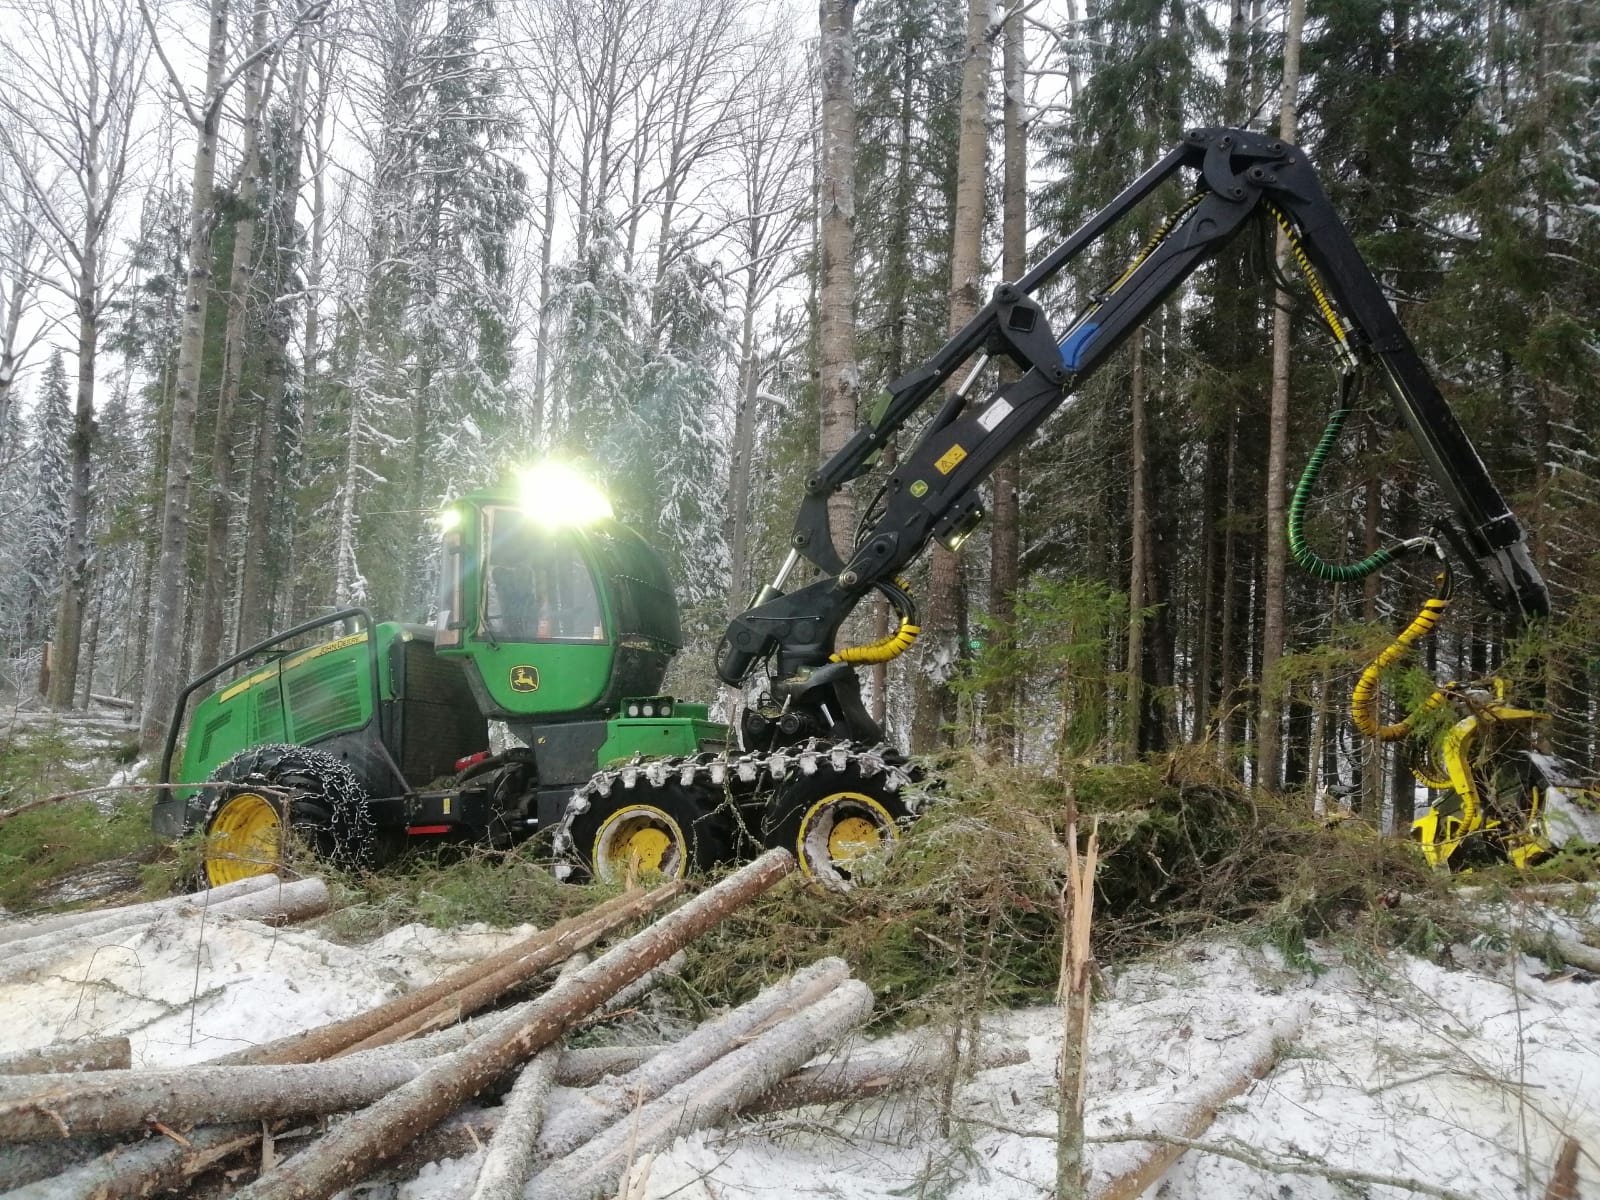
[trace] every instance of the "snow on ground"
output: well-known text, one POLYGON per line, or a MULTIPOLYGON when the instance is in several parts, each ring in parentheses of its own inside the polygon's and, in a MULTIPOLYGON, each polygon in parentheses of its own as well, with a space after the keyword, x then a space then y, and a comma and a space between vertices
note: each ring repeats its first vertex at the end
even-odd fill
POLYGON ((303 928, 275 929, 262 923, 184 909, 166 912, 155 922, 109 933, 68 949, 57 962, 33 975, 0 980, 0 1053, 85 1037, 128 1035, 135 1066, 159 1067, 189 1064, 356 1014, 530 934, 531 926, 498 932, 473 925, 447 931, 407 924, 364 946, 341 946, 303 928))
MULTIPOLYGON (((1485 1200, 1540 1197, 1562 1135, 1579 1139, 1584 1196, 1600 1193, 1600 981, 1496 948, 1453 946, 1435 960, 1321 945, 1319 974, 1287 964, 1275 951, 1222 940, 1192 943, 1112 973, 1094 1015, 1087 1126, 1090 1136, 1172 1128, 1184 1101, 1257 1053, 1274 1021, 1302 1030, 1277 1068, 1225 1107, 1203 1140, 1233 1144, 1279 1162, 1299 1159, 1426 1182, 1485 1200)), ((127 1033, 140 1065, 184 1064, 352 1014, 527 933, 405 927, 363 947, 338 946, 312 932, 173 912, 149 927, 78 947, 41 978, 0 982, 0 1051, 95 1034, 127 1033)), ((726 1131, 695 1133, 637 1167, 640 1200, 775 1200, 789 1196, 860 1200, 910 1196, 1030 1200, 1052 1193, 1059 1014, 1045 1008, 993 1014, 983 1036, 1030 1051, 1029 1063, 986 1071, 958 1089, 949 1135, 939 1132, 939 1105, 931 1094, 787 1114, 726 1131)), ((1380 1200, 1412 1194, 1392 1187, 1343 1184, 1309 1175, 1271 1175, 1241 1162, 1190 1152, 1150 1194, 1173 1200, 1338 1200, 1356 1195, 1380 1200)), ((356 1196, 435 1200, 470 1188, 477 1156, 430 1165, 409 1184, 355 1189, 356 1196)), ((1574 916, 1550 908, 1507 915, 1538 927, 1593 934, 1600 906, 1574 916)), ((1139 1147, 1111 1142, 1090 1150, 1096 1180, 1130 1165, 1139 1147)))

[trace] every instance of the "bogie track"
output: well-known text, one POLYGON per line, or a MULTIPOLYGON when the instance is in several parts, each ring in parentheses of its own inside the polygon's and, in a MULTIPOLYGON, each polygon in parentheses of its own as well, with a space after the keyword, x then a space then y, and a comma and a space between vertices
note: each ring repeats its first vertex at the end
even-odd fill
POLYGON ((675 877, 758 849, 782 846, 797 854, 805 875, 834 889, 848 887, 858 862, 871 851, 898 839, 901 825, 915 817, 926 800, 915 786, 920 773, 893 748, 811 740, 800 745, 769 751, 638 760, 600 772, 575 791, 556 835, 556 852, 576 861, 582 871, 603 878, 621 878, 640 868, 675 877))

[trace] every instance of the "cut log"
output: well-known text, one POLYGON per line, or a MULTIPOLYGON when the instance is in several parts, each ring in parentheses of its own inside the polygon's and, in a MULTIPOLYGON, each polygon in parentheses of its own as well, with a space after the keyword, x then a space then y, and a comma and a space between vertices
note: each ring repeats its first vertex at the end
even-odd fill
MULTIPOLYGON (((759 1116, 813 1105, 850 1103, 938 1081, 948 1068, 941 1058, 946 1047, 941 1043, 903 1053, 856 1056, 800 1070, 738 1111, 740 1116, 759 1116)), ((501 1121, 502 1109, 469 1107, 452 1116, 392 1160, 370 1183, 409 1179, 428 1162, 474 1153, 495 1135, 501 1121)), ((978 1053, 972 1069, 983 1070, 1027 1061, 1027 1052, 1020 1048, 991 1048, 978 1053)), ((593 1050, 573 1050, 563 1053, 557 1076, 558 1084, 578 1086, 599 1077, 585 1072, 567 1080, 561 1074, 593 1050)), ((550 1105, 555 1114, 582 1097, 574 1091, 557 1090, 551 1096, 550 1105)))
POLYGON ((160 1134, 127 1145, 49 1178, 42 1179, 7 1194, 7 1200, 126 1200, 151 1196, 183 1185, 185 1181, 242 1150, 259 1144, 263 1135, 260 1121, 200 1128, 184 1135, 185 1146, 160 1134))
POLYGON ((614 1046, 571 1049, 563 1053, 556 1067, 555 1081, 558 1085, 576 1088, 590 1086, 607 1076, 631 1070, 670 1047, 662 1044, 648 1044, 637 1046, 614 1046))
POLYGON ((566 1156, 642 1105, 654 1100, 743 1044, 767 1026, 815 1003, 848 979, 849 968, 841 958, 825 958, 798 973, 767 988, 747 1004, 702 1025, 652 1059, 624 1075, 584 1091, 549 1119, 538 1143, 538 1158, 545 1162, 566 1156))
MULTIPOLYGON (((945 1059, 946 1043, 923 1045, 906 1053, 853 1056, 798 1071, 740 1110, 742 1116, 756 1116, 818 1105, 851 1103, 938 1082, 949 1072, 945 1059)), ((980 1050, 971 1063, 971 1070, 978 1071, 1028 1062, 1028 1051, 1019 1047, 993 1047, 980 1050)))
MULTIPOLYGON (((472 1200, 518 1200, 532 1167, 534 1148, 541 1128, 561 1051, 560 1043, 552 1043, 534 1055, 525 1066, 502 1104, 500 1127, 490 1141, 472 1193, 472 1200)), ((554 1002, 570 984, 578 969, 587 964, 582 955, 568 961, 549 997, 554 1002)))
POLYGON ((268 874, 254 877, 205 891, 131 905, 54 915, 31 921, 17 921, 0 924, 0 945, 10 945, 12 953, 29 952, 57 942, 36 941, 72 930, 74 935, 95 936, 108 931, 154 919, 162 913, 176 908, 201 907, 276 886, 281 882, 277 876, 268 874))
POLYGON ((682 891, 682 882, 675 882, 646 893, 639 893, 631 903, 619 906, 596 919, 588 920, 526 955, 484 975, 422 1009, 354 1043, 340 1053, 353 1053, 405 1040, 416 1035, 452 1025, 482 1009, 514 987, 570 957, 576 951, 591 946, 616 929, 667 903, 682 891))
MULTIPOLYGON (((1274 1070, 1286 1049, 1298 1038, 1306 1018, 1306 1011, 1298 1006, 1257 1034, 1219 1078, 1179 1103, 1175 1115, 1152 1122, 1161 1132, 1195 1140, 1211 1126, 1222 1106, 1274 1070)), ((1091 1189, 1092 1200, 1138 1200, 1187 1150, 1183 1146, 1157 1142, 1147 1156, 1135 1165, 1091 1189)))
POLYGON ((0 1142, 32 1141, 141 1130, 152 1120, 176 1127, 242 1120, 345 1112, 374 1102, 431 1067, 434 1060, 393 1060, 279 1065, 256 1067, 192 1067, 164 1070, 100 1071, 85 1075, 55 1074, 0 1078, 0 1142))
POLYGON ((553 1041, 594 1008, 792 872, 796 861, 786 850, 772 850, 607 953, 578 975, 560 999, 541 999, 516 1025, 497 1027, 465 1049, 431 1066, 425 1073, 362 1112, 349 1117, 318 1144, 239 1192, 240 1200, 323 1200, 366 1174, 513 1066, 553 1041))
POLYGON ((597 1015, 609 1016, 633 1008, 653 990, 666 980, 680 975, 687 962, 687 954, 680 952, 670 959, 620 991, 609 999, 597 1011, 597 1015))
POLYGON ((848 980, 813 1005, 775 1025, 758 1037, 614 1124, 576 1152, 552 1164, 529 1184, 527 1200, 581 1200, 612 1195, 628 1164, 642 1153, 661 1149, 685 1133, 719 1123, 753 1101, 818 1053, 837 1046, 871 1015, 872 991, 860 981, 848 980))
POLYGON ((0 1076, 8 1076, 127 1069, 131 1067, 131 1048, 127 1037, 108 1037, 74 1042, 56 1043, 33 1049, 0 1056, 0 1076))
POLYGON ((69 1140, 0 1146, 0 1195, 12 1196, 14 1190, 34 1182, 60 1175, 103 1153, 114 1144, 111 1138, 74 1138, 69 1140))
POLYGON ((583 914, 565 920, 483 960, 381 1006, 345 1020, 220 1057, 213 1062, 220 1065, 304 1063, 328 1058, 348 1049, 500 969, 539 954, 545 954, 544 966, 550 965, 608 932, 665 904, 681 892, 683 884, 674 882, 648 892, 630 892, 612 899, 583 914), (559 957, 547 957, 552 948, 567 948, 559 957), (595 925, 603 930, 595 938, 585 939, 595 925))
MULTIPOLYGON (((208 915, 257 920, 278 924, 303 920, 327 910, 330 901, 326 884, 320 879, 310 878, 274 887, 260 889, 207 904, 185 907, 180 905, 156 914, 158 918, 174 911, 191 912, 199 909, 208 915)), ((21 944, 0 965, 0 979, 12 978, 47 967, 65 955, 82 947, 85 942, 116 934, 137 925, 143 918, 103 927, 97 922, 62 931, 39 940, 44 944, 32 949, 29 942, 21 944)))

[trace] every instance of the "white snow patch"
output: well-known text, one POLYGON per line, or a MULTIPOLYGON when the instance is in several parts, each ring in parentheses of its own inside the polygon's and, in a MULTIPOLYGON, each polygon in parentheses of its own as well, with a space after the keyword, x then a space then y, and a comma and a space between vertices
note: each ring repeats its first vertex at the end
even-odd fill
MULTIPOLYGON (((1582 1195, 1600 1192, 1600 982, 1491 947, 1453 946, 1443 962, 1319 946, 1320 975, 1291 967, 1274 951, 1215 941, 1193 943, 1115 972, 1093 1018, 1087 1127, 1090 1136, 1167 1128, 1184 1101, 1248 1060, 1273 1021, 1303 1012, 1303 1033, 1275 1070, 1228 1104, 1202 1139, 1245 1146, 1274 1161, 1303 1160, 1421 1180, 1484 1200, 1541 1196, 1563 1135, 1580 1141, 1582 1195)), ((351 1015, 527 934, 470 927, 445 932, 409 925, 363 947, 340 947, 313 931, 174 912, 149 926, 73 948, 46 974, 0 985, 0 1051, 90 1035, 127 1034, 141 1066, 186 1064, 351 1015)), ((982 1036, 1029 1050, 1030 1062, 981 1073, 957 1089, 951 1135, 940 1135, 937 1090, 776 1116, 726 1130, 693 1133, 636 1168, 646 1200, 765 1200, 782 1196, 861 1200, 921 1195, 960 1200, 1031 1200, 1053 1194, 1057 1010, 1041 1008, 991 1014, 982 1036)), ((1190 1152, 1169 1169, 1158 1192, 1166 1200, 1396 1199, 1411 1194, 1391 1187, 1343 1185, 1313 1176, 1270 1175, 1236 1161, 1190 1152)), ((357 1187, 360 1197, 441 1198, 467 1194, 481 1154, 428 1165, 408 1184, 357 1187)), ((1550 906, 1525 906, 1505 919, 1593 939, 1597 910, 1559 897, 1550 906)), ((1141 1143, 1100 1143, 1090 1149, 1094 1181, 1103 1181, 1136 1160, 1141 1143)), ((870 1049, 893 1050, 919 1033, 881 1039, 870 1049)))
POLYGON ((445 931, 406 925, 365 946, 341 946, 303 928, 276 929, 257 921, 231 919, 186 909, 167 912, 155 921, 65 947, 59 960, 31 976, 0 981, 0 1053, 86 1037, 128 1035, 135 1066, 161 1067, 194 1063, 350 1016, 425 984, 528 933, 529 929, 494 931, 476 925, 445 931))

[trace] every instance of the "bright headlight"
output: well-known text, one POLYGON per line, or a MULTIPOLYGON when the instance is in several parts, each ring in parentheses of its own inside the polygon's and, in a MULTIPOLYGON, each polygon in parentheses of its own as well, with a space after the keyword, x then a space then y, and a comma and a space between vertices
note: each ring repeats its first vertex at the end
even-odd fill
POLYGON ((526 514, 541 523, 549 525, 583 525, 611 518, 615 515, 609 500, 593 483, 571 467, 557 462, 546 462, 520 472, 520 504, 526 514))

